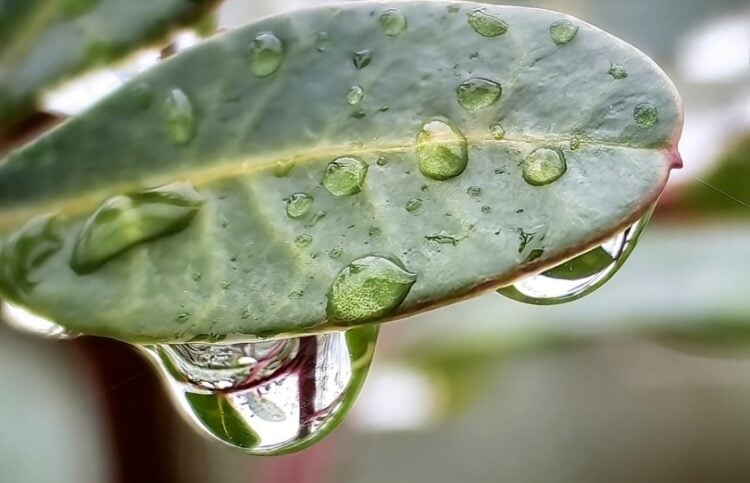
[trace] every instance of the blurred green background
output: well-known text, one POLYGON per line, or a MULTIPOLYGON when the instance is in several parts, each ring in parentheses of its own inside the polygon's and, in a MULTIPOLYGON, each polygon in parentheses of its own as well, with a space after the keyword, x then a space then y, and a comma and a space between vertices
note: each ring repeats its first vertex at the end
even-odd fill
MULTIPOLYGON (((608 285, 582 301, 559 307, 526 306, 492 294, 384 327, 371 373, 359 402, 345 424, 321 444, 296 455, 265 459, 246 456, 203 438, 178 417, 148 365, 133 350, 118 343, 87 338, 62 342, 40 340, 0 326, 0 483, 216 482, 234 483, 496 482, 750 482, 750 300, 750 4, 745 0, 550 0, 501 2, 554 9, 578 16, 628 41, 655 59, 670 75, 685 99, 686 125, 681 147, 686 169, 674 176, 651 225, 628 263, 608 285)), ((99 73, 46 98, 50 112, 74 113, 148 63, 148 55, 125 66, 99 73)), ((232 28, 273 13, 325 2, 312 0, 228 0, 219 12, 219 27, 232 28)), ((177 47, 191 44, 191 37, 178 36, 177 47)))

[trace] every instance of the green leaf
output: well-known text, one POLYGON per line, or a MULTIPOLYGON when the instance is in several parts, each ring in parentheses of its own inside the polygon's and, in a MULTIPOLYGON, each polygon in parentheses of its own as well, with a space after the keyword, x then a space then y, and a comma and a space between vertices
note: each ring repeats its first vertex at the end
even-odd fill
POLYGON ((219 0, 152 0, 141 2, 125 0, 0 0, 0 127, 6 127, 33 108, 43 90, 90 68, 117 60, 143 45, 157 41, 163 37, 173 28, 190 24, 201 19, 207 10, 217 4, 219 0))
POLYGON ((302 333, 400 318, 505 285, 586 252, 639 219, 657 199, 672 168, 680 163, 676 148, 682 117, 680 102, 672 84, 653 62, 625 43, 577 19, 541 10, 444 2, 358 3, 341 7, 319 8, 274 17, 213 39, 147 72, 79 117, 8 157, 0 166, 0 234, 8 239, 2 263, 29 268, 0 280, 1 291, 14 302, 73 330, 139 342, 204 340, 302 333), (100 220, 96 269, 79 275, 71 267, 72 256, 95 213, 117 196, 135 200, 157 187, 164 200, 100 220), (63 243, 41 263, 11 242, 30 230, 23 225, 41 215, 56 220, 48 236, 63 243), (491 38, 476 32, 469 20, 476 7, 508 24, 507 31, 491 38), (185 203, 179 190, 190 188, 200 195, 200 206, 187 223, 178 223, 181 210, 173 211, 163 203, 185 203), (394 36, 383 30, 379 16, 395 7, 405 17, 405 28, 394 36), (566 18, 577 30, 563 45, 552 40, 549 26, 566 18), (157 218, 179 228, 154 239, 157 218), (608 72, 613 61, 628 71, 628 78, 614 79, 608 72), (361 86, 363 95, 351 103, 352 86, 361 86), (17 290, 17 277, 24 277, 28 290, 17 290), (370 58, 369 65, 352 62, 356 56, 370 58), (322 32, 326 33, 325 49, 318 48, 322 32), (126 247, 117 233, 128 233, 126 247))

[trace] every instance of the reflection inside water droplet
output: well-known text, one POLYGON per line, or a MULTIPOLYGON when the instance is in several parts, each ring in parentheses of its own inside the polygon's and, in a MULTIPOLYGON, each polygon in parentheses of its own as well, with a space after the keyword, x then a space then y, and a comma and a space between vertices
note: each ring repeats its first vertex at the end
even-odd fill
POLYGON ((0 317, 4 321, 11 327, 17 330, 33 335, 56 339, 71 339, 79 336, 56 323, 35 314, 21 307, 3 300, 0 304, 0 317))
POLYGON ((649 221, 653 210, 653 206, 638 222, 600 246, 561 265, 545 272, 528 278, 514 285, 497 290, 499 294, 521 302, 538 305, 555 305, 575 301, 595 291, 611 279, 624 264, 632 252, 649 221))
POLYGON ((181 408, 200 429, 227 444, 257 455, 281 454, 303 449, 331 432, 345 417, 359 393, 369 368, 377 337, 377 327, 362 327, 345 332, 271 341, 228 344, 193 344, 145 346, 146 351, 165 377, 167 385, 181 408))

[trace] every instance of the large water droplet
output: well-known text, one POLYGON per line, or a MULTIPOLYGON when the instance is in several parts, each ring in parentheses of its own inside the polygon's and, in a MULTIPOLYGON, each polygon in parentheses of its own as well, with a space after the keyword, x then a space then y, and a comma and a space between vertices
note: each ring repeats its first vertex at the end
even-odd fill
POLYGON ((462 83, 457 90, 457 96, 459 104, 465 109, 471 111, 478 111, 486 108, 494 104, 500 99, 502 92, 502 88, 499 83, 489 80, 481 78, 473 78, 462 83))
POLYGON ((380 16, 379 23, 386 36, 395 37, 402 33, 407 27, 407 19, 398 9, 388 9, 380 16))
POLYGON ((478 8, 469 15, 469 23, 477 33, 485 37, 496 37, 505 34, 508 29, 508 23, 494 15, 487 13, 484 8, 478 8))
POLYGON ((466 138, 459 130, 440 120, 434 120, 425 124, 418 133, 416 139, 416 152, 419 171, 425 176, 437 180, 445 180, 453 178, 461 174, 466 169, 468 162, 468 150, 466 138))
POLYGON ((283 42, 271 32, 262 32, 255 37, 248 48, 247 61, 249 67, 252 73, 259 77, 264 78, 269 76, 276 72, 282 65, 285 55, 283 42))
POLYGON ((74 333, 54 322, 33 313, 21 307, 3 300, 0 304, 0 317, 10 326, 15 329, 28 334, 55 339, 71 339, 77 337, 79 334, 74 333))
POLYGON ((363 50, 354 53, 352 59, 355 66, 358 70, 362 70, 370 64, 372 60, 372 51, 368 50, 363 50))
POLYGON ((31 220, 10 236, 7 242, 2 248, 0 255, 0 285, 7 294, 17 296, 22 293, 27 293, 32 291, 39 281, 34 278, 34 272, 42 266, 47 260, 61 249, 63 245, 63 239, 55 218, 43 216, 31 220))
POLYGON ((540 274, 528 278, 514 285, 500 289, 498 293, 515 300, 536 305, 553 305, 575 301, 593 292, 608 282, 624 264, 632 252, 649 221, 653 210, 653 206, 639 221, 604 244, 559 266, 540 274))
POLYGON ((327 314, 329 321, 336 323, 360 323, 380 319, 391 314, 403 302, 417 278, 415 274, 408 272, 397 259, 390 259, 378 256, 366 256, 353 261, 338 274, 328 294, 327 314))
POLYGON ((192 105, 186 94, 180 89, 173 89, 170 93, 165 102, 164 109, 164 118, 169 136, 172 142, 176 145, 183 145, 187 144, 194 139, 197 134, 198 128, 198 121, 192 105))
POLYGON ((653 127, 658 121, 658 112, 656 107, 648 103, 642 103, 635 106, 633 114, 634 120, 637 126, 641 128, 646 129, 653 127))
POLYGON ((309 210, 313 202, 313 197, 305 193, 295 193, 286 200, 286 212, 289 217, 295 219, 304 216, 309 210))
POLYGON ((165 377, 167 385, 188 417, 200 429, 226 444, 256 455, 283 454, 303 449, 329 434, 344 418, 354 403, 368 372, 377 337, 377 327, 362 327, 339 333, 273 341, 229 344, 191 344, 146 346, 146 351, 165 377))
POLYGON ((342 157, 333 161, 327 166, 323 181, 324 187, 333 195, 339 197, 350 196, 361 192, 363 188, 368 169, 368 165, 358 158, 350 157, 342 157))
POLYGON ((104 202, 83 226, 76 243, 70 262, 71 268, 77 273, 83 275, 93 271, 134 246, 160 237, 177 233, 187 228, 205 200, 193 187, 190 182, 172 184, 149 190, 111 198, 104 202))
POLYGON ((570 43, 576 36, 580 28, 574 24, 570 20, 564 19, 553 22, 550 26, 550 35, 555 44, 560 45, 564 45, 570 43))
POLYGON ((359 104, 363 100, 365 95, 364 90, 361 86, 355 85, 350 88, 347 94, 347 102, 353 106, 359 104))
POLYGON ((542 148, 531 153, 523 162, 523 177, 526 182, 534 186, 543 186, 552 183, 560 178, 567 171, 567 166, 565 158, 562 152, 556 149, 542 148))

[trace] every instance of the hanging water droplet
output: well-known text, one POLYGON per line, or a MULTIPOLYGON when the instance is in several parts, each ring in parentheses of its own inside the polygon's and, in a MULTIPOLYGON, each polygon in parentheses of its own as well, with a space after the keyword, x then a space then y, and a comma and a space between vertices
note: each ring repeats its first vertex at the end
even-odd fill
POLYGON ((354 53, 353 58, 353 62, 355 66, 358 70, 362 70, 370 64, 372 60, 372 51, 368 50, 363 50, 354 53))
POLYGON ((326 52, 331 43, 330 35, 326 31, 321 31, 316 34, 315 42, 316 48, 319 52, 326 52))
POLYGON ((286 201, 286 212, 289 218, 297 219, 305 215, 309 210, 314 200, 313 197, 305 193, 293 193, 286 201))
POLYGON ((192 105, 186 94, 180 89, 173 89, 170 93, 165 102, 164 109, 164 118, 168 134, 172 142, 178 146, 187 144, 196 137, 198 129, 198 121, 192 105))
POLYGON ((498 124, 493 124, 495 125, 490 126, 490 132, 492 136, 495 140, 499 141, 505 138, 506 134, 506 132, 502 125, 498 124))
POLYGON ((494 15, 487 13, 484 8, 478 8, 469 15, 469 23, 478 34, 485 37, 496 37, 505 34, 508 29, 508 24, 502 19, 494 15))
POLYGON ((457 90, 457 96, 458 102, 464 109, 474 112, 484 109, 494 104, 500 99, 502 92, 502 88, 499 83, 489 80, 481 78, 472 78, 462 83, 457 90))
POLYGON ((10 236, 7 242, 0 251, 0 285, 5 293, 17 297, 21 294, 31 292, 40 281, 35 279, 34 272, 42 266, 45 262, 63 247, 63 236, 55 219, 48 216, 43 216, 32 219, 10 236))
POLYGON ((190 344, 145 346, 145 351, 158 367, 178 405, 199 428, 226 444, 256 455, 274 455, 300 450, 329 434, 344 418, 352 406, 368 372, 377 338, 377 327, 360 327, 346 332, 272 341, 226 344, 190 344))
POLYGON ((617 64, 611 63, 610 70, 609 68, 608 74, 616 80, 620 80, 624 79, 628 77, 628 73, 623 66, 617 64))
POLYGON ((653 127, 658 121, 658 112, 656 107, 648 103, 642 103, 637 105, 634 109, 633 115, 636 125, 641 128, 646 129, 653 127))
POLYGON ((550 35, 554 43, 558 45, 564 45, 569 43, 576 37, 580 27, 574 25, 570 20, 564 19, 553 22, 550 26, 550 35))
POLYGON ((536 305, 553 305, 575 301, 595 291, 611 279, 624 264, 632 252, 649 221, 654 207, 652 207, 639 221, 602 245, 590 251, 541 274, 530 277, 514 285, 500 289, 498 293, 515 300, 536 305))
POLYGON ((269 76, 276 72, 282 65, 285 55, 283 42, 271 32, 262 32, 255 37, 248 48, 247 57, 247 63, 252 73, 259 77, 264 78, 269 76))
POLYGON ((2 301, 0 304, 0 319, 7 323, 11 327, 22 332, 37 336, 61 340, 71 339, 79 336, 80 334, 74 333, 54 322, 31 312, 19 306, 13 304, 7 301, 2 301))
POLYGON ((364 98, 365 94, 364 90, 361 86, 355 85, 350 88, 348 92, 346 97, 349 104, 353 106, 359 104, 364 98))
POLYGON ((295 245, 299 248, 304 248, 308 246, 312 243, 313 239, 312 235, 306 234, 300 234, 302 235, 298 235, 295 239, 295 245))
POLYGON ((386 36, 395 37, 399 35, 406 29, 408 24, 405 16, 397 9, 388 9, 380 16, 379 23, 386 36))
POLYGON ((411 212, 413 212, 417 210, 421 207, 423 202, 421 199, 415 198, 408 201, 405 206, 406 211, 411 212))
POLYGON ((426 123, 418 133, 416 139, 416 152, 419 171, 425 176, 437 180, 447 180, 462 174, 468 163, 468 150, 466 138, 459 130, 440 120, 434 120, 426 123))
POLYGON ((523 178, 529 184, 535 186, 542 186, 550 184, 562 177, 565 173, 567 169, 566 161, 562 152, 556 149, 544 148, 540 148, 529 155, 523 162, 523 178))
POLYGON ((389 259, 378 256, 366 256, 353 261, 338 274, 328 294, 327 314, 329 321, 336 323, 359 323, 381 319, 393 313, 406 297, 417 278, 415 274, 408 272, 397 259, 389 259))
POLYGON ((476 198, 480 196, 481 196, 482 191, 481 187, 477 186, 472 186, 467 189, 467 194, 471 197, 476 198))
POLYGON ((339 197, 350 196, 361 192, 363 188, 368 169, 368 165, 358 158, 350 157, 342 157, 333 161, 327 166, 323 181, 324 187, 334 196, 339 197))
POLYGON ((71 268, 80 275, 90 273, 134 246, 160 237, 177 233, 188 227, 204 202, 204 198, 196 192, 191 183, 186 182, 167 185, 149 190, 111 198, 104 202, 88 220, 83 227, 76 242, 70 262, 71 268))

